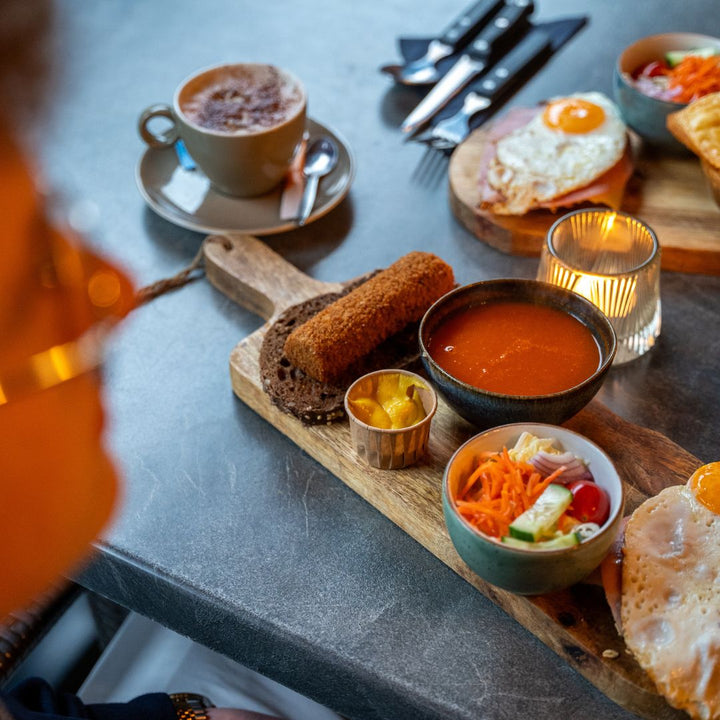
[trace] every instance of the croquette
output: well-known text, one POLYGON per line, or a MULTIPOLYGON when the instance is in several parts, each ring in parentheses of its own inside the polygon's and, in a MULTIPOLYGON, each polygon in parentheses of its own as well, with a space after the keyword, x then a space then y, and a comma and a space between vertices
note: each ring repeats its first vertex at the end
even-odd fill
POLYGON ((311 377, 322 382, 333 382, 352 364, 370 352, 385 340, 401 330, 409 323, 419 321, 432 303, 454 287, 453 269, 434 254, 415 251, 406 255, 353 291, 335 302, 293 331, 286 340, 284 350, 291 363, 311 377))

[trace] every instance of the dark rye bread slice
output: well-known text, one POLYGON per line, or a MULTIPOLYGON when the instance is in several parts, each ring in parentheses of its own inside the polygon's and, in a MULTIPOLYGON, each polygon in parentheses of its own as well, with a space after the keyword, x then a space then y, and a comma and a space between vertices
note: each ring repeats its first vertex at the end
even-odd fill
POLYGON ((407 368, 415 364, 419 360, 418 329, 419 323, 411 323, 353 366, 334 384, 326 384, 309 377, 290 363, 284 352, 285 340, 294 329, 336 300, 354 289, 372 276, 372 274, 350 282, 343 292, 321 295, 291 307, 282 313, 268 330, 262 344, 259 358, 262 387, 276 406, 310 425, 331 423, 345 417, 344 396, 349 385, 360 376, 368 372, 388 367, 407 368))

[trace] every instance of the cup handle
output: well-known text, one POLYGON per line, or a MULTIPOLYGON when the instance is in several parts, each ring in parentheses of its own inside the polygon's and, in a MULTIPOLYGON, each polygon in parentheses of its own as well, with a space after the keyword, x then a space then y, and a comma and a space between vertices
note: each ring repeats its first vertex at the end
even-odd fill
POLYGON ((168 105, 162 104, 156 104, 145 109, 140 116, 138 123, 138 129, 142 138, 150 147, 157 148, 164 148, 171 147, 177 140, 179 135, 176 120, 173 111, 168 105), (162 135, 157 135, 151 132, 148 125, 151 119, 156 117, 164 117, 168 119, 172 122, 172 126, 162 135))

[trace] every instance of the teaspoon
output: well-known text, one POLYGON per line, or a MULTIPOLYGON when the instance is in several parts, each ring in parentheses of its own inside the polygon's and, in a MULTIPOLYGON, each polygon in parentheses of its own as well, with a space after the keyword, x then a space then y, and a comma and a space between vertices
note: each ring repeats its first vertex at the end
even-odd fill
POLYGON ((298 217, 298 226, 304 225, 312 210, 315 201, 320 178, 331 172, 336 166, 338 159, 338 149, 333 140, 328 137, 322 137, 313 141, 308 148, 303 173, 307 180, 300 206, 298 217))

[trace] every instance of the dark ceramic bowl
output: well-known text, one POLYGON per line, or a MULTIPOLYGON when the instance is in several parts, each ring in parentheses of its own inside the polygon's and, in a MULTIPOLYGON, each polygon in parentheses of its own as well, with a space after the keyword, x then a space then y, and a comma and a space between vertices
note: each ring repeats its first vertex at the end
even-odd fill
POLYGON ((668 51, 684 51, 708 47, 720 48, 720 39, 700 34, 675 32, 644 37, 629 45, 619 56, 614 69, 613 87, 615 100, 627 125, 640 135, 645 141, 656 147, 678 153, 689 152, 670 132, 666 126, 666 119, 669 114, 680 110, 686 105, 650 97, 638 90, 631 81, 631 74, 640 66, 654 60, 662 60, 668 51))
POLYGON ((431 380, 446 402, 460 415, 480 428, 487 428, 503 424, 527 421, 560 424, 580 411, 599 390, 616 353, 616 337, 609 320, 594 304, 575 293, 541 281, 516 279, 497 279, 464 286, 447 293, 428 309, 420 325, 419 334, 422 362, 431 380), (525 396, 503 394, 480 389, 457 379, 437 364, 428 351, 429 340, 448 316, 455 312, 481 305, 507 301, 527 302, 557 309, 567 313, 583 323, 592 334, 600 350, 600 361, 598 369, 582 383, 563 391, 544 395, 525 396))
POLYGON ((539 594, 553 591, 575 584, 591 573, 602 561, 616 537, 623 517, 624 501, 624 488, 612 461, 599 447, 583 436, 564 428, 538 424, 512 424, 491 429, 473 437, 460 447, 450 459, 444 474, 442 492, 443 511, 448 532, 458 553, 473 572, 492 584, 518 594, 539 594), (538 437, 555 439, 558 447, 571 452, 585 461, 596 482, 607 491, 610 501, 609 517, 596 535, 576 546, 552 550, 528 550, 511 547, 482 533, 458 513, 455 501, 459 486, 477 466, 481 453, 501 451, 504 446, 511 449, 524 430, 538 437))

